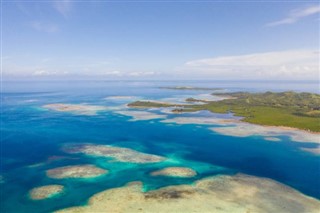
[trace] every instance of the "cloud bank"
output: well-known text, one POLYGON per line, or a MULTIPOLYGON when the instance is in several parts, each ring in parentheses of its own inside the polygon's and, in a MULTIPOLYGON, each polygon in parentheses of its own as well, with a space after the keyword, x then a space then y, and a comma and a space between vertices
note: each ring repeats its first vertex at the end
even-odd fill
MULTIPOLYGON (((126 69, 121 69, 116 65, 105 62, 99 62, 86 61, 91 66, 86 66, 85 63, 79 64, 69 61, 62 61, 59 59, 44 58, 41 60, 33 61, 29 58, 18 59, 7 57, 2 57, 3 65, 3 75, 10 77, 58 77, 72 79, 76 78, 117 79, 128 79, 179 80, 200 80, 204 79, 213 80, 319 80, 320 76, 319 65, 319 50, 289 50, 285 51, 279 51, 228 56, 222 56, 188 61, 178 67, 160 71, 148 70, 126 69)), ((156 66, 154 70, 158 70, 156 66)))
POLYGON ((186 75, 200 76, 221 79, 272 79, 295 80, 315 80, 319 79, 319 51, 311 50, 293 50, 289 51, 270 52, 262 53, 258 53, 243 55, 220 57, 202 59, 186 62, 180 70, 186 75))

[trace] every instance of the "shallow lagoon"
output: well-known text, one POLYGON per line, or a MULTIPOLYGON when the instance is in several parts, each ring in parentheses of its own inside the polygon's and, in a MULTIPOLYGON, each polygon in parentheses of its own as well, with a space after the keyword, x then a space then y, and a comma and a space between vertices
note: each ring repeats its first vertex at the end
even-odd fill
MULTIPOLYGON (((71 206, 85 204, 88 198, 94 194, 109 188, 119 187, 130 181, 144 181, 144 191, 174 184, 191 183, 200 178, 220 174, 234 174, 239 172, 252 175, 271 178, 294 188, 313 197, 320 198, 320 171, 319 156, 301 150, 300 147, 313 147, 312 143, 305 144, 291 141, 288 136, 281 136, 282 141, 278 142, 265 141, 264 136, 234 137, 217 134, 209 129, 207 125, 162 123, 161 119, 141 120, 132 121, 132 117, 119 114, 116 110, 127 110, 123 107, 129 99, 115 99, 106 97, 119 96, 131 96, 151 99, 178 98, 182 95, 192 95, 208 93, 208 91, 186 91, 157 89, 161 86, 190 85, 194 86, 223 87, 230 91, 262 91, 270 89, 270 84, 246 84, 234 82, 126 82, 75 82, 63 83, 5 82, 2 96, 1 139, 2 152, 1 157, 1 174, 3 178, 1 185, 1 212, 46 212, 71 206), (105 158, 65 153, 60 148, 67 143, 85 143, 83 142, 117 146, 130 148, 138 151, 168 157, 166 161, 143 165, 130 163, 116 162, 105 158), (45 171, 56 167, 80 164, 94 164, 111 172, 107 175, 83 180, 75 179, 69 179, 57 180, 46 177, 45 171), (64 103, 101 105, 109 107, 107 111, 99 112, 96 116, 76 115, 71 113, 46 110, 41 106, 52 103, 64 103), (28 198, 28 191, 35 187, 49 184, 60 184, 65 186, 65 193, 51 199, 40 201, 33 201, 28 198), (171 166, 180 166, 189 167, 197 171, 198 175, 192 178, 151 177, 149 173, 155 170, 171 166), (64 156, 65 158, 47 161, 52 156, 64 156)), ((291 90, 316 92, 317 84, 305 83, 272 86, 274 91, 291 90)), ((228 118, 232 115, 222 116, 218 118, 228 118)), ((170 118, 179 115, 166 115, 170 118)), ((154 113, 163 114, 155 109, 154 113)), ((202 116, 209 116, 205 112, 202 116)))

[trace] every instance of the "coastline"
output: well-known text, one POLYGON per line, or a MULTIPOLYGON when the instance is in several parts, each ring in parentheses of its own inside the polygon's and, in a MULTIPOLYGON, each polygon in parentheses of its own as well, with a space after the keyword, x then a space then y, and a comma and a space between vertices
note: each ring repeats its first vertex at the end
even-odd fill
MULTIPOLYGON (((261 125, 259 126, 269 127, 280 128, 278 129, 293 131, 300 131, 305 133, 316 134, 320 136, 320 132, 310 131, 312 130, 301 129, 293 127, 281 126, 280 126, 265 125, 261 124, 251 123, 249 124, 261 125)), ((243 121, 242 122, 248 123, 250 122, 243 121)), ((320 138, 319 139, 320 141, 320 138)))
POLYGON ((301 93, 289 91, 281 92, 271 92, 266 92, 255 93, 245 92, 236 92, 216 94, 206 94, 212 97, 218 97, 222 96, 223 100, 204 100, 197 95, 190 95, 190 97, 185 99, 183 104, 175 104, 171 102, 167 102, 163 103, 156 100, 137 101, 127 104, 128 107, 137 108, 149 108, 172 107, 180 107, 173 110, 174 113, 188 112, 194 112, 203 110, 207 110, 216 113, 225 113, 232 112, 236 116, 242 117, 242 121, 253 124, 256 124, 266 126, 276 126, 294 128, 314 133, 320 133, 320 111, 317 106, 320 104, 320 95, 313 93, 301 93), (204 104, 195 104, 201 102, 204 104))

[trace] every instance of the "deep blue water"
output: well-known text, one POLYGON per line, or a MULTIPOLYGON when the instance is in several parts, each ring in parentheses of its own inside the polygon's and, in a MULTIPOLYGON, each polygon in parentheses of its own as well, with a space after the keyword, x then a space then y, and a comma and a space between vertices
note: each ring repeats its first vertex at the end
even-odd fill
POLYGON ((4 82, 2 86, 3 90, 1 94, 1 174, 3 178, 1 185, 1 207, 0 212, 47 212, 75 205, 84 205, 90 196, 105 189, 121 186, 128 182, 138 180, 143 181, 147 190, 173 184, 190 183, 200 178, 220 174, 233 174, 239 172, 252 175, 271 178, 288 185, 310 196, 320 198, 320 169, 319 156, 314 155, 300 150, 301 146, 314 146, 314 144, 296 143, 284 135, 281 142, 275 142, 265 141, 261 136, 255 136, 242 138, 220 135, 211 131, 204 125, 192 124, 182 125, 161 123, 159 119, 140 121, 129 121, 130 117, 118 114, 113 110, 104 111, 95 116, 77 115, 66 113, 45 110, 40 106, 50 103, 82 103, 115 107, 125 104, 125 102, 105 99, 103 98, 114 95, 137 96, 147 99, 158 99, 182 95, 203 94, 209 91, 190 91, 168 90, 159 89, 158 86, 167 86, 188 85, 206 87, 220 87, 232 91, 283 91, 287 90, 315 92, 319 93, 317 82, 298 82, 294 83, 282 82, 192 82, 132 82, 84 81, 75 82, 4 82), (71 142, 87 142, 99 144, 108 144, 131 148, 139 151, 168 157, 171 161, 153 164, 141 165, 126 163, 109 163, 103 158, 88 157, 81 155, 67 154, 61 151, 61 145, 71 142), (48 169, 68 165, 88 163, 111 170, 109 175, 87 180, 72 179, 58 180, 47 178, 44 173, 48 169), (151 177, 147 174, 155 169, 174 165, 190 166, 200 174, 193 178, 188 179, 157 177, 151 177), (34 187, 47 184, 63 184, 66 188, 65 193, 58 197, 42 201, 31 201, 27 195, 29 190, 34 187), (50 162, 46 160, 51 156, 66 156, 70 158, 50 162), (28 166, 44 162, 48 162, 40 166, 34 168, 28 166))

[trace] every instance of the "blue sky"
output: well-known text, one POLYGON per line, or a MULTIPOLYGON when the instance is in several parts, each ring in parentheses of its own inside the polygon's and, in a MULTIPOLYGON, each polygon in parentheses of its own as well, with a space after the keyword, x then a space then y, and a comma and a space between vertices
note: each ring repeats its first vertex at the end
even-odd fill
POLYGON ((126 79, 221 79, 250 79, 316 80, 319 76, 319 19, 320 6, 318 1, 268 1, 228 1, 205 1, 201 2, 197 1, 125 1, 44 1, 4 1, 2 3, 2 69, 4 78, 67 78, 74 79, 81 78, 126 79))

